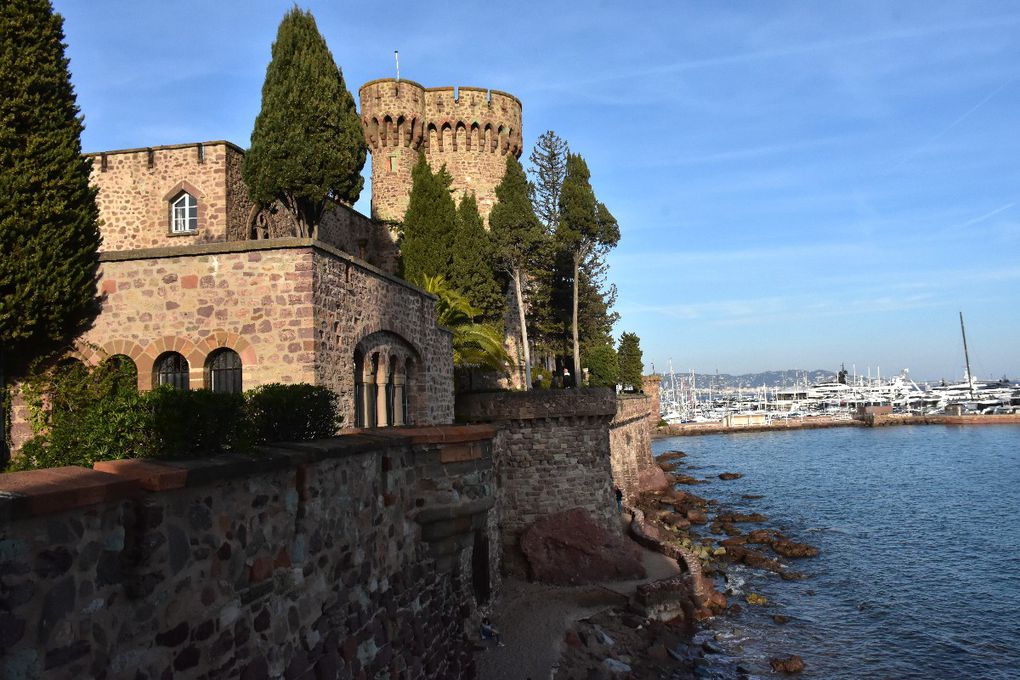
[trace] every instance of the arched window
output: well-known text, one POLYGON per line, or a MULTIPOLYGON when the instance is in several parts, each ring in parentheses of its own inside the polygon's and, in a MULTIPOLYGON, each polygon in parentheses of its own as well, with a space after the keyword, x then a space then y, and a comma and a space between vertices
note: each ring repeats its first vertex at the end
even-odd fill
POLYGON ((220 348, 210 354, 206 362, 205 382, 206 388, 214 392, 238 394, 242 393, 242 365, 239 355, 234 351, 228 348, 220 348))
POLYGON ((189 193, 185 191, 178 195, 171 203, 171 232, 175 234, 190 233, 196 232, 198 228, 198 208, 196 199, 189 193))
POLYGON ((156 359, 153 370, 154 374, 153 385, 168 385, 179 390, 189 390, 189 366, 187 360, 180 354, 176 352, 165 352, 156 359))

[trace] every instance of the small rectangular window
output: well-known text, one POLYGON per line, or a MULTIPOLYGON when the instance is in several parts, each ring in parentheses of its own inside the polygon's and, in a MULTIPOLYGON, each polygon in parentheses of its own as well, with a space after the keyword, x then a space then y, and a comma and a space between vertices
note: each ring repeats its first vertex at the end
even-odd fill
POLYGON ((389 158, 389 172, 392 173, 396 172, 397 168, 397 156, 391 155, 389 158))

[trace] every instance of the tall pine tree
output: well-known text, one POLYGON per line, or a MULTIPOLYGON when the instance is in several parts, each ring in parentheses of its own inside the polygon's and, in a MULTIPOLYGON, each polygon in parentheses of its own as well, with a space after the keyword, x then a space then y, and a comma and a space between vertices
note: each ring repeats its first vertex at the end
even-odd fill
POLYGON ((475 195, 471 193, 463 196, 457 211, 456 228, 453 239, 452 258, 449 280, 450 285, 464 294, 473 306, 481 311, 485 322, 503 322, 505 300, 499 280, 494 269, 492 241, 479 212, 475 195))
POLYGON ((412 171, 412 186, 407 210, 404 217, 401 246, 401 272, 406 280, 421 283, 425 276, 442 276, 449 280, 453 255, 453 236, 457 221, 457 209, 450 190, 452 178, 443 166, 437 174, 432 172, 422 152, 412 171))
POLYGON ((23 377, 34 359, 52 357, 66 348, 73 339, 90 327, 100 308, 96 287, 100 239, 95 189, 88 184, 92 160, 81 155, 80 137, 83 127, 69 75, 61 17, 55 14, 48 0, 6 0, 0 4, 0 393, 5 379, 23 377))
POLYGON ((576 154, 568 154, 566 172, 560 195, 560 219, 556 233, 556 239, 563 251, 569 254, 571 260, 572 292, 572 307, 571 320, 573 364, 575 378, 579 376, 581 368, 579 332, 579 295, 581 266, 600 248, 614 247, 620 238, 619 226, 606 207, 597 201, 590 184, 590 172, 583 158, 576 154))
POLYGON ((539 137, 529 158, 531 164, 530 173, 533 177, 532 186, 532 199, 535 213, 550 235, 554 232, 559 222, 559 198, 566 171, 566 161, 569 149, 567 142, 550 130, 539 137))
POLYGON ((262 90, 262 108, 256 120, 244 166, 244 178, 253 199, 264 206, 279 200, 295 219, 299 236, 315 238, 320 219, 330 199, 352 204, 356 201, 363 186, 361 172, 366 160, 367 148, 353 98, 310 12, 300 10, 295 6, 284 17, 280 24, 262 90))
POLYGON ((528 275, 535 262, 536 256, 541 252, 545 235, 542 225, 535 215, 529 197, 529 186, 524 170, 513 155, 507 155, 505 175, 495 190, 497 201, 488 217, 497 259, 497 265, 510 277, 519 319, 525 375, 525 389, 531 389, 531 362, 524 294, 528 275))

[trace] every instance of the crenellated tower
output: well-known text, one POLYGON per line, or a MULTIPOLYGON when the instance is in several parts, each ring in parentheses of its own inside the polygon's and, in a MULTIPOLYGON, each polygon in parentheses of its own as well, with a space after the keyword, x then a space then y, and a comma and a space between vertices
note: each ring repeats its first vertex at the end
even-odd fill
POLYGON ((463 192, 475 192, 482 216, 486 219, 495 201, 495 188, 502 178, 508 152, 519 158, 522 151, 522 104, 515 96, 500 91, 469 87, 450 87, 428 88, 409 80, 380 79, 368 82, 360 88, 361 117, 365 135, 372 157, 372 217, 387 221, 401 221, 406 210, 411 186, 411 172, 421 149, 434 171, 445 165, 453 180, 453 187, 457 201, 463 192))

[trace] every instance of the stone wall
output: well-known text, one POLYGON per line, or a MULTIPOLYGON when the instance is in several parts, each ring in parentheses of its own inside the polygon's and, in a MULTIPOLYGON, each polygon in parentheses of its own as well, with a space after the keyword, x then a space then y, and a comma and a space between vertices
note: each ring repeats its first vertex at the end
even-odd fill
POLYGON ((616 413, 609 427, 611 458, 614 482, 623 494, 625 502, 629 503, 642 491, 665 487, 668 482, 663 472, 655 462, 651 449, 651 436, 650 415, 658 416, 658 401, 647 394, 618 395, 616 413))
POLYGON ((526 567, 519 545, 521 533, 540 517, 581 506, 610 531, 620 531, 619 517, 614 496, 610 449, 609 424, 616 412, 616 399, 610 389, 581 389, 483 393, 457 396, 457 420, 472 423, 493 423, 501 430, 496 440, 494 461, 497 479, 497 511, 504 572, 520 576, 526 575, 526 567))
POLYGON ((93 161, 91 183, 99 189, 97 200, 102 221, 101 230, 103 238, 102 251, 106 252, 223 241, 227 239, 228 227, 237 217, 231 216, 227 190, 228 164, 236 166, 243 151, 228 142, 217 141, 201 143, 105 152, 90 155, 93 161), (189 191, 198 201, 198 230, 192 233, 171 234, 170 203, 182 191, 189 191))
MULTIPOLYGON (((190 388, 206 388, 206 363, 213 351, 224 347, 236 351, 241 358, 243 390, 271 382, 323 384, 339 392, 344 425, 353 426, 354 348, 363 337, 382 330, 396 333, 414 347, 421 360, 412 384, 413 424, 449 424, 453 418, 452 352, 449 332, 436 327, 433 296, 318 241, 291 239, 235 242, 101 254, 100 292, 104 295, 102 310, 93 327, 77 341, 79 357, 92 364, 117 354, 129 357, 137 366, 139 390, 152 388, 156 360, 166 351, 182 353, 189 365, 190 388)), ((15 450, 31 435, 24 404, 18 399, 13 413, 11 437, 15 450)))
POLYGON ((453 179, 452 187, 457 201, 464 192, 475 192, 481 214, 486 221, 495 200, 495 188, 504 175, 507 153, 519 157, 522 151, 522 106, 518 98, 503 92, 471 87, 449 87, 427 88, 408 80, 379 79, 365 84, 359 90, 363 127, 372 157, 372 217, 385 221, 400 222, 406 211, 411 184, 411 172, 420 151, 424 153, 432 171, 437 171, 445 165, 453 179))
POLYGON ((0 607, 0 661, 4 677, 62 679, 97 678, 334 678, 339 677, 474 678, 469 638, 473 613, 499 583, 489 578, 497 559, 488 529, 493 501, 491 428, 448 427, 364 435, 260 451, 258 457, 224 456, 175 464, 120 460, 97 465, 101 470, 61 468, 0 476, 0 555, 3 603, 0 607))

